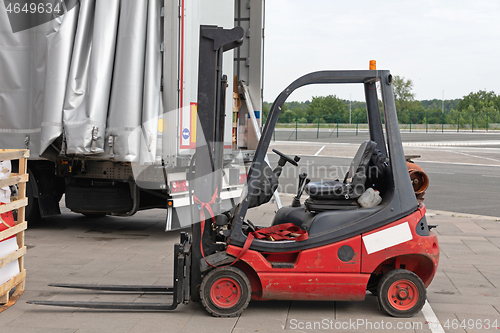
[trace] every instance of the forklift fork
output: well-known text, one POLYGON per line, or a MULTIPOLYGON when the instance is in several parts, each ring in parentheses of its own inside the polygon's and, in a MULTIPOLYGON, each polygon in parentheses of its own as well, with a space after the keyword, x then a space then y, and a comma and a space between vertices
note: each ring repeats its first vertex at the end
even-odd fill
POLYGON ((190 299, 190 281, 191 249, 192 239, 187 233, 181 232, 180 244, 174 244, 174 254, 177 258, 174 262, 174 277, 173 286, 137 285, 111 285, 89 284, 68 284, 64 283, 56 284, 49 284, 49 286, 101 291, 120 292, 155 293, 160 294, 173 295, 172 303, 150 303, 128 302, 91 302, 69 301, 28 301, 29 304, 96 309, 121 310, 167 311, 176 309, 178 304, 182 302, 188 303, 190 299))

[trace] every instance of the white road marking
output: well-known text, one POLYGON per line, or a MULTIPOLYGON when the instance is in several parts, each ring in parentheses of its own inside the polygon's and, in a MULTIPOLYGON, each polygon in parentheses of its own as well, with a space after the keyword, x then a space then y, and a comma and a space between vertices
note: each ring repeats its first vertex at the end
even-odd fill
MULTIPOLYGON (((434 161, 419 159, 417 164, 423 163, 436 164, 456 165, 463 166, 470 166, 489 167, 500 167, 500 165, 494 164, 486 164, 470 163, 448 162, 434 161)), ((314 157, 327 158, 348 159, 352 160, 352 157, 338 156, 319 156, 302 154, 299 156, 304 157, 314 157)), ((442 173, 445 174, 455 174, 453 173, 442 173)), ((433 172, 437 174, 439 172, 433 172)), ((429 173, 433 173, 431 172, 426 172, 429 173)))
POLYGON ((421 162, 425 163, 444 164, 457 165, 468 166, 472 166, 491 167, 500 167, 500 165, 492 164, 487 164, 469 163, 451 162, 433 161, 425 160, 421 159, 423 160, 418 160, 419 163, 416 164, 418 164, 421 162))
MULTIPOLYGON (((492 164, 485 164, 469 163, 447 162, 436 161, 424 160, 419 159, 417 164, 423 163, 436 164, 456 165, 463 166, 469 166, 490 167, 500 167, 500 165, 492 164)), ((326 158, 347 159, 352 160, 352 157, 338 156, 316 156, 312 155, 300 154, 301 157, 315 157, 326 158)), ((454 173, 450 173, 448 174, 452 174, 454 173)), ((427 172, 430 173, 432 172, 427 172)), ((439 172, 434 172, 437 173, 439 172)))
POLYGON ((346 146, 344 147, 352 146, 359 147, 360 143, 350 143, 330 142, 319 142, 321 143, 310 141, 274 141, 270 143, 272 146, 287 145, 291 145, 304 144, 309 146, 310 145, 315 145, 320 146, 318 145, 341 146, 346 146))
POLYGON ((425 318, 432 333, 445 333, 445 332, 438 319, 431 307, 428 301, 426 300, 424 305, 421 311, 425 318))
POLYGON ((372 234, 367 235, 362 237, 364 244, 368 254, 369 254, 394 246, 405 242, 413 239, 412 233, 409 226, 408 222, 403 223, 372 234))
MULTIPOLYGON (((340 159, 347 159, 352 160, 353 158, 354 157, 337 156, 318 156, 312 155, 300 154, 300 157, 317 157, 327 159, 333 158, 340 159)), ((289 154, 291 154, 290 152, 289 154)))
POLYGON ((496 175, 482 175, 483 177, 487 177, 500 178, 500 176, 496 175))
POLYGON ((326 146, 322 146, 314 155, 314 156, 318 156, 318 155, 325 147, 326 146))
POLYGON ((459 154, 471 157, 482 159, 484 159, 496 162, 500 162, 500 160, 490 158, 486 157, 479 156, 475 155, 467 154, 467 153, 451 151, 448 150, 446 150, 450 152, 459 154))
POLYGON ((453 175, 456 173, 441 172, 426 172, 429 174, 442 174, 453 175))
POLYGON ((416 142, 403 142, 403 147, 444 147, 473 146, 496 145, 500 144, 500 140, 490 140, 486 141, 438 141, 416 142))

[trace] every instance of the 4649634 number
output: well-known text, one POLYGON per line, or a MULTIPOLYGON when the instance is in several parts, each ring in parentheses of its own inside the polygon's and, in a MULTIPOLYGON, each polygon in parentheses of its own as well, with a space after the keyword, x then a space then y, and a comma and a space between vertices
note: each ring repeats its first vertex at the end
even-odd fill
POLYGON ((49 2, 45 3, 41 2, 37 2, 25 3, 24 5, 20 3, 9 3, 6 8, 7 13, 11 14, 12 13, 16 14, 20 13, 31 14, 50 14, 54 13, 59 14, 63 13, 62 0, 54 4, 49 2))
POLYGON ((468 329, 475 329, 479 330, 483 329, 487 330, 491 329, 498 330, 498 320, 491 321, 490 319, 478 319, 476 320, 472 319, 459 321, 458 319, 451 319, 453 320, 448 319, 444 324, 443 327, 447 329, 451 329, 455 330, 459 328, 468 329))

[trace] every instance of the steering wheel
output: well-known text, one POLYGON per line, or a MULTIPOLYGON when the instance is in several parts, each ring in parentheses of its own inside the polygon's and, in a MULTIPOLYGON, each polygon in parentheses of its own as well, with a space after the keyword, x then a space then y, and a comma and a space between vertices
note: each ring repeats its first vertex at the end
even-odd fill
POLYGON ((293 165, 295 166, 299 166, 298 165, 297 161, 301 159, 297 157, 296 156, 297 160, 293 159, 287 155, 286 155, 279 151, 275 149, 272 149, 272 151, 281 157, 284 161, 288 162, 293 165))

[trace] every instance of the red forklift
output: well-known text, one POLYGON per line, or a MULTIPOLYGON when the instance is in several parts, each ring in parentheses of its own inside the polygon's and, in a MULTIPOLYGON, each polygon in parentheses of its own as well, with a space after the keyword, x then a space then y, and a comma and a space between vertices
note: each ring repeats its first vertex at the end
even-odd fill
POLYGON ((182 232, 180 243, 175 245, 174 283, 169 287, 157 286, 73 284, 52 284, 58 287, 80 288, 100 291, 153 292, 173 295, 172 303, 125 303, 29 301, 34 304, 104 309, 153 310, 173 310, 181 303, 200 300, 208 312, 217 317, 239 316, 252 300, 363 301, 368 291, 378 296, 380 307, 392 317, 410 317, 420 311, 426 301, 426 290, 436 273, 439 257, 438 239, 425 219, 425 206, 417 201, 404 156, 392 89, 392 76, 388 70, 319 71, 302 76, 287 87, 273 103, 247 175, 247 181, 240 200, 227 207, 221 203, 222 178, 232 175, 223 175, 222 168, 231 162, 224 159, 224 103, 227 78, 222 74, 222 53, 241 44, 244 33, 242 28, 227 30, 212 26, 202 26, 200 32, 200 50, 197 147, 189 168, 192 233, 182 232), (298 190, 292 205, 278 210, 269 228, 256 226, 246 218, 247 211, 270 201, 279 183, 279 178, 286 163, 297 166, 300 158, 286 155, 276 150, 280 160, 273 170, 265 159, 282 106, 295 89, 312 84, 363 84, 365 92, 370 139, 362 143, 352 162, 344 179, 310 182, 305 174, 299 175, 298 190), (370 208, 362 208, 357 200, 369 188, 377 190, 382 198, 381 203, 370 208), (377 94, 377 81, 382 95, 382 113, 377 94), (309 196, 303 203, 299 202, 304 191, 309 196))

